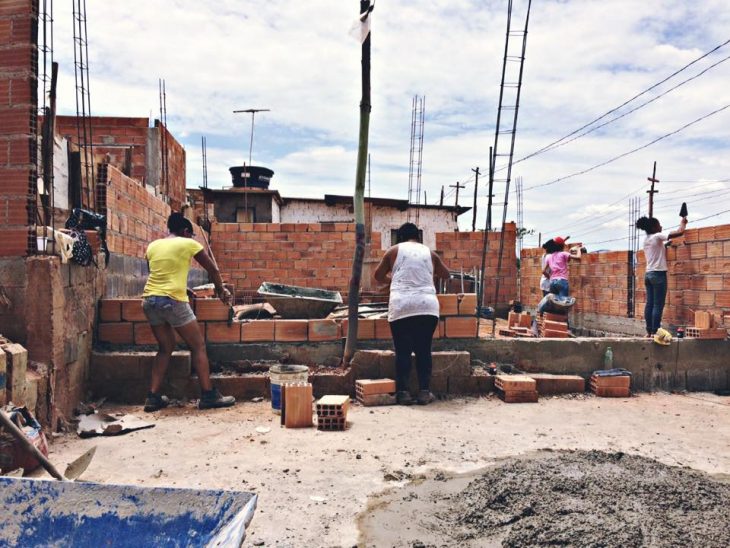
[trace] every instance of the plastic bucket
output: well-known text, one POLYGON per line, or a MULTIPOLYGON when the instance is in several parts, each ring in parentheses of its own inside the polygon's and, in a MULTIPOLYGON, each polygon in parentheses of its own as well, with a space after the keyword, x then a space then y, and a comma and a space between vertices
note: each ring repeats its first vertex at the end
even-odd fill
POLYGON ((276 414, 281 414, 281 385, 300 382, 307 382, 309 374, 309 367, 302 365, 274 365, 270 367, 269 372, 271 391, 271 403, 272 411, 276 414))

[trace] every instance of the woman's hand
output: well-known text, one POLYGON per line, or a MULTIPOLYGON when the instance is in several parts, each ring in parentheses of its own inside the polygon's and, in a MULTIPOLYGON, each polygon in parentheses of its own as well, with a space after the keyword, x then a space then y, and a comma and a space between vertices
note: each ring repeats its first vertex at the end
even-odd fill
POLYGON ((224 287, 216 288, 216 297, 220 299, 225 305, 230 306, 232 301, 232 296, 229 290, 224 287))

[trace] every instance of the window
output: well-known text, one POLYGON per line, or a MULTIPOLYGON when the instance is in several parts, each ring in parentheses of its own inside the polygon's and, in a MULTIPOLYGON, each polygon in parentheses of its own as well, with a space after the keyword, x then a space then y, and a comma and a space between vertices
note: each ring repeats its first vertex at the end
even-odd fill
MULTIPOLYGON (((396 244, 398 243, 397 238, 398 229, 391 229, 391 246, 396 244)), ((423 230, 419 228, 419 240, 422 244, 423 240, 423 230)))
POLYGON ((247 208, 239 207, 236 210, 236 223, 255 223, 255 208, 251 207, 247 208))

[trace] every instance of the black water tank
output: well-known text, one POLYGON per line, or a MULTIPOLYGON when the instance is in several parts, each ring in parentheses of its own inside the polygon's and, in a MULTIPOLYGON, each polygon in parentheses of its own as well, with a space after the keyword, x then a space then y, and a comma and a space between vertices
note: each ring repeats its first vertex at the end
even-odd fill
POLYGON ((264 167, 256 166, 234 166, 229 168, 232 178, 233 187, 251 187, 265 189, 269 188, 270 181, 274 174, 273 170, 264 167))

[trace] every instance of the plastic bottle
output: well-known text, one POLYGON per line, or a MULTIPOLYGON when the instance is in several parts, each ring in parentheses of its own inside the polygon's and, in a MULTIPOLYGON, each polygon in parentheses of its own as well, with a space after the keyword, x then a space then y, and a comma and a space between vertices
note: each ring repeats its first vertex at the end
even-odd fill
POLYGON ((611 347, 607 347, 604 357, 604 370, 608 370, 613 368, 613 353, 611 347))

